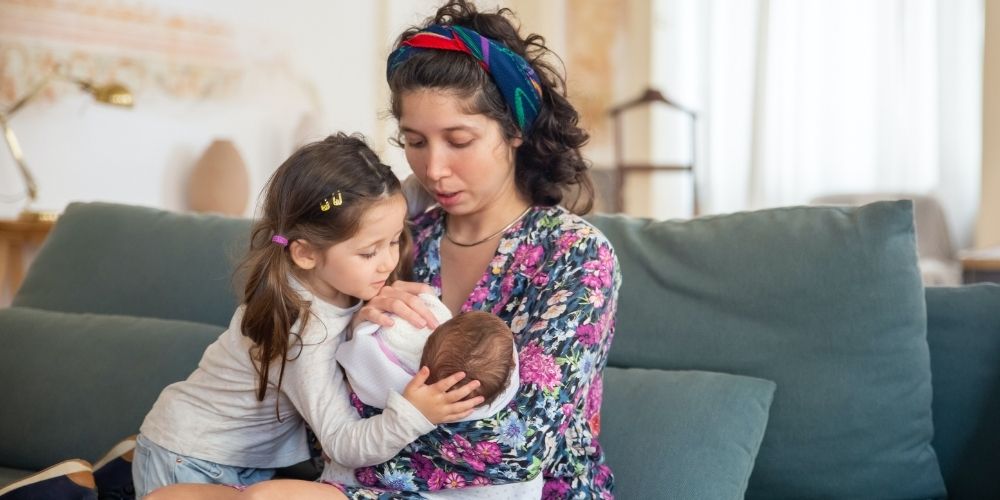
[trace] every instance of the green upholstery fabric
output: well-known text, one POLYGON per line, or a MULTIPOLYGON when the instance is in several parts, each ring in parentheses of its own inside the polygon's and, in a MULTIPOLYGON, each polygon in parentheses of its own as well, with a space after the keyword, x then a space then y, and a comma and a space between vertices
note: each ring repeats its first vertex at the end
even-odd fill
POLYGON ((935 426, 934 446, 938 454, 950 499, 1000 498, 1000 368, 1000 284, 978 284, 951 288, 930 288, 926 291, 934 391, 933 406, 935 426))
POLYGON ((4 457, 3 467, 38 470, 70 458, 97 459, 121 439, 137 432, 142 420, 163 388, 170 383, 186 378, 197 365, 204 350, 224 329, 218 326, 181 321, 119 316, 63 313, 16 307, 0 310, 0 377, 4 384, 3 410, 0 414, 0 457, 4 457))
POLYGON ((590 219, 607 235, 618 253, 623 275, 616 335, 609 362, 613 366, 728 372, 777 382, 768 426, 748 489, 747 498, 924 498, 944 496, 944 485, 932 446, 931 382, 924 296, 917 267, 911 201, 877 203, 858 208, 830 207, 792 207, 680 221, 658 222, 612 216, 595 216, 590 219))
POLYGON ((101 203, 74 203, 67 208, 39 253, 14 301, 13 305, 57 311, 115 314, 185 320, 227 326, 236 304, 231 270, 246 249, 246 239, 249 233, 249 221, 215 216, 174 214, 156 209, 101 203))
POLYGON ((5 468, 6 467, 0 467, 0 488, 20 480, 34 473, 36 471, 29 470, 5 468))
POLYGON ((772 381, 711 372, 608 368, 605 373, 600 440, 616 479, 615 496, 624 499, 662 498, 679 499, 742 499, 764 434, 775 385, 772 381))

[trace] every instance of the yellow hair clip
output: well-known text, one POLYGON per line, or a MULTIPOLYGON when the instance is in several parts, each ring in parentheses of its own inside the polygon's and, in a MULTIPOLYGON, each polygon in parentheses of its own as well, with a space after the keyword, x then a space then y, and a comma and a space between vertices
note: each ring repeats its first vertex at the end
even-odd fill
POLYGON ((338 190, 336 193, 329 198, 324 198, 321 203, 320 207, 323 212, 329 211, 331 209, 331 205, 334 206, 341 206, 343 203, 342 193, 338 190))

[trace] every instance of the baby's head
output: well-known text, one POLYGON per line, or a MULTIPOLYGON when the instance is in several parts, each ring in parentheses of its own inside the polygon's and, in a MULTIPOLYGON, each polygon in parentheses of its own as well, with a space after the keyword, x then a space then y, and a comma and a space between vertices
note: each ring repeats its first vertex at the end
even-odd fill
POLYGON ((484 404, 489 404, 501 394, 506 387, 509 376, 515 365, 513 335, 506 323, 495 315, 479 311, 471 311, 459 315, 443 323, 430 335, 424 347, 420 365, 429 367, 430 373, 428 385, 462 370, 467 375, 459 385, 471 380, 479 380, 480 386, 470 396, 482 395, 485 399, 484 404))

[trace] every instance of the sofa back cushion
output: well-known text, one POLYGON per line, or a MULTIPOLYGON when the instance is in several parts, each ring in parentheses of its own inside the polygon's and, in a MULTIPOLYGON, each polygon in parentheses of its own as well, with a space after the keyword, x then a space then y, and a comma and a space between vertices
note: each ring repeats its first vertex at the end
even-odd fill
POLYGON ((747 491, 747 498, 860 498, 874 495, 885 498, 941 497, 946 493, 932 446, 931 379, 923 288, 917 266, 911 202, 880 202, 859 208, 793 207, 680 221, 661 222, 614 216, 595 216, 591 219, 613 243, 623 271, 616 335, 608 363, 613 366, 728 372, 777 382, 768 426, 747 491))
POLYGON ((933 402, 935 433, 933 444, 938 455, 950 499, 1000 498, 1000 480, 996 477, 1000 471, 1000 285, 986 283, 959 287, 926 289, 928 313, 928 339, 930 347, 934 389, 933 402))
POLYGON ((121 439, 136 432, 161 390, 170 383, 186 378, 195 368, 205 348, 221 334, 223 327, 183 321, 106 315, 63 313, 19 307, 0 309, 0 378, 4 383, 3 409, 0 413, 0 467, 39 470, 66 459, 79 458, 94 461, 121 439))
POLYGON ((249 220, 206 215, 177 214, 155 209, 103 203, 74 203, 69 205, 42 247, 12 304, 18 306, 68 312, 116 314, 185 320, 227 326, 236 305, 232 271, 246 249, 249 230, 249 220))

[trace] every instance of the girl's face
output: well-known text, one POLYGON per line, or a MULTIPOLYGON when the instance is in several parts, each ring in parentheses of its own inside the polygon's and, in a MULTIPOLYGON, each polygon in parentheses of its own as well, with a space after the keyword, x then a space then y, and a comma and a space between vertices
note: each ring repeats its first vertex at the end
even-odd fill
POLYGON ((505 140, 499 123, 483 114, 466 114, 463 100, 448 92, 432 89, 422 89, 403 93, 399 121, 406 157, 414 173, 425 188, 450 215, 465 215, 477 213, 487 208, 509 203, 516 204, 519 198, 514 179, 514 149, 520 145, 520 138, 509 142, 505 140))
POLYGON ((324 250, 317 250, 308 245, 292 249, 293 258, 298 266, 305 270, 307 285, 314 294, 330 303, 346 308, 353 302, 352 298, 368 300, 376 295, 399 262, 399 244, 406 214, 405 198, 399 193, 374 204, 365 211, 358 232, 349 239, 335 244, 324 250))

